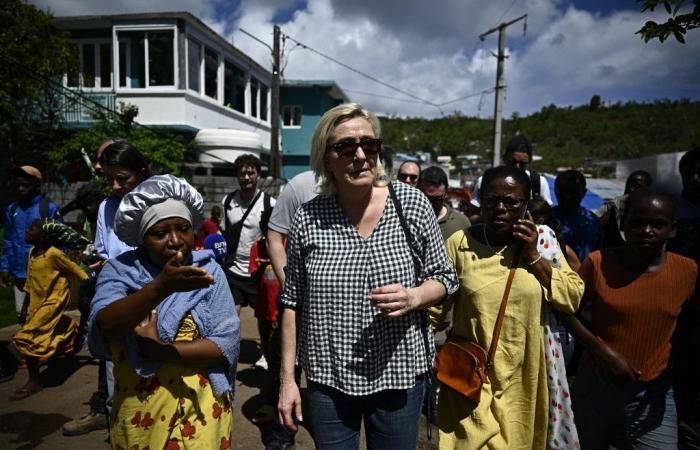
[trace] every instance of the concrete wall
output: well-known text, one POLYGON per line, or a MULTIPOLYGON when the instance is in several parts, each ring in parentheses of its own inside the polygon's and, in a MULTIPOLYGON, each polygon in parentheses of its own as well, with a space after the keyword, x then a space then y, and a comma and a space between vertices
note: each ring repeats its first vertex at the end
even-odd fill
POLYGON ((676 152, 628 160, 618 161, 616 167, 616 178, 622 179, 626 179, 630 173, 636 170, 644 170, 650 173, 653 178, 653 186, 658 189, 662 190, 675 195, 679 195, 682 189, 681 177, 678 171, 678 163, 684 152, 676 152))

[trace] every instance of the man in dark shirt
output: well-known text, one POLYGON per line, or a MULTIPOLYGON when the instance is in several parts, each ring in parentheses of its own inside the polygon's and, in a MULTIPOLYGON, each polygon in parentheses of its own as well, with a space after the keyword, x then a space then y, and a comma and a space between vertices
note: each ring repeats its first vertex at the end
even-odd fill
POLYGON ((470 222, 466 216, 452 207, 450 203, 446 201, 447 190, 448 186, 448 180, 444 170, 436 166, 431 166, 422 172, 418 187, 426 196, 430 202, 435 214, 444 240, 446 240, 454 233, 470 226, 470 222))

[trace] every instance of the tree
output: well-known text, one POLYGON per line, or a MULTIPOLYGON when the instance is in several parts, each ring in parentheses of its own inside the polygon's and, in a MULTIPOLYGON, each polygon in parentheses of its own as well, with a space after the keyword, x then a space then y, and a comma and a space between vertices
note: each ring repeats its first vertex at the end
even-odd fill
POLYGON ((589 103, 589 110, 591 111, 595 111, 599 109, 601 105, 601 96, 596 94, 591 97, 591 99, 589 103))
POLYGON ((137 106, 120 103, 117 112, 107 112, 98 113, 101 119, 91 128, 79 131, 66 140, 64 144, 49 155, 53 165, 59 169, 66 169, 74 161, 81 160, 81 148, 85 150, 94 161, 96 151, 102 142, 110 138, 118 137, 127 140, 143 153, 148 160, 164 166, 169 172, 177 174, 179 170, 179 164, 183 159, 186 150, 186 146, 181 138, 167 131, 148 128, 138 124, 134 121, 138 114, 137 106))
POLYGON ((75 47, 71 42, 69 34, 53 26, 51 16, 19 0, 0 0, 0 147, 3 161, 10 164, 29 163, 44 167, 41 162, 45 160, 44 153, 50 150, 55 143, 60 141, 65 132, 62 128, 62 118, 60 111, 63 104, 63 96, 60 91, 62 73, 77 61, 75 47))
POLYGON ((643 27, 637 31, 645 42, 656 39, 663 43, 672 33, 678 42, 685 43, 685 35, 690 30, 700 27, 700 0, 692 0, 693 7, 691 11, 682 14, 678 14, 686 0, 637 0, 642 3, 641 12, 652 11, 660 4, 662 4, 670 16, 666 22, 660 24, 654 21, 647 21, 643 27))

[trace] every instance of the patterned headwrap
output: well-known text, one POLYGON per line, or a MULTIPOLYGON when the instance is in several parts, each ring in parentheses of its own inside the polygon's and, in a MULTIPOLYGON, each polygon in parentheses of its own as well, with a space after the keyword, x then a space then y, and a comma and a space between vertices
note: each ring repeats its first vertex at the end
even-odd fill
POLYGON ((49 238, 52 244, 59 246, 77 250, 82 250, 91 242, 69 226, 51 219, 46 219, 42 224, 42 230, 49 238))

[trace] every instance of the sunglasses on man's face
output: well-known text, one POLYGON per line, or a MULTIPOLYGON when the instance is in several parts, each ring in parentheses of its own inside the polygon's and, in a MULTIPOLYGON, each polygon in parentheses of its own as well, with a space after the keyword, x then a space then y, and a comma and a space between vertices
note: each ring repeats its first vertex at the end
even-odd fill
POLYGON ((326 150, 334 150, 338 156, 343 158, 348 157, 353 157, 356 153, 358 147, 361 147, 366 156, 376 156, 381 150, 382 139, 370 138, 372 139, 364 139, 357 142, 353 140, 346 140, 332 144, 327 145, 326 150))
POLYGON ((419 176, 416 174, 411 174, 399 173, 397 177, 400 181, 404 181, 404 182, 409 180, 412 181, 417 181, 419 176))

